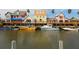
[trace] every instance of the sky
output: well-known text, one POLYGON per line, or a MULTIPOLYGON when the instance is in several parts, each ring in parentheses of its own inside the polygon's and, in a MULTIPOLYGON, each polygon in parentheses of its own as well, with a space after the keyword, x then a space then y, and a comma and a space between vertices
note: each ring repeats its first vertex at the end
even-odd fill
MULTIPOLYGON (((47 17, 49 18, 53 18, 61 13, 63 13, 64 14, 66 18, 70 18, 74 17, 79 18, 79 14, 78 16, 77 11, 79 11, 78 9, 72 9, 72 10, 71 14, 69 14, 67 13, 67 9, 54 9, 54 11, 55 13, 50 12, 53 10, 51 9, 46 9, 47 17)), ((17 10, 18 9, 0 9, 0 15, 1 13, 0 17, 3 18, 5 18, 5 12, 6 14, 9 10, 9 12, 13 12, 17 10)), ((30 17, 32 17, 34 16, 34 9, 30 9, 30 15, 29 13, 30 17)), ((26 11, 28 9, 20 9, 18 10, 22 10, 26 11)), ((40 8, 40 10, 41 10, 41 9, 40 8)))
POLYGON ((77 9, 72 9, 72 10, 71 14, 68 14, 67 9, 55 9, 55 13, 53 14, 52 15, 51 10, 47 10, 47 15, 50 19, 52 16, 52 18, 60 14, 61 13, 63 13, 65 17, 70 19, 70 18, 74 17, 79 18, 79 15, 77 13, 79 10, 77 9))

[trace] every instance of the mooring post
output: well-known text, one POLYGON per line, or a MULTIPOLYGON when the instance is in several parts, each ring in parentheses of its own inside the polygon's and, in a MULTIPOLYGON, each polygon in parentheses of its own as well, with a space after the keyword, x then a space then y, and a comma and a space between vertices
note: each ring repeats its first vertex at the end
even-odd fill
POLYGON ((11 42, 11 49, 16 49, 16 42, 17 41, 13 40, 11 42))
POLYGON ((61 40, 59 40, 59 49, 63 49, 63 41, 61 40))

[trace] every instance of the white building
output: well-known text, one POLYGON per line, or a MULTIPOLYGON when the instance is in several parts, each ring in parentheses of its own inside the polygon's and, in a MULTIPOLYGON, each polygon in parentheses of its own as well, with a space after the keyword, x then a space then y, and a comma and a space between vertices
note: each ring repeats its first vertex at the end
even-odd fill
POLYGON ((56 19, 58 23, 61 22, 65 22, 65 20, 69 20, 63 15, 65 14, 61 13, 59 15, 54 18, 56 19))

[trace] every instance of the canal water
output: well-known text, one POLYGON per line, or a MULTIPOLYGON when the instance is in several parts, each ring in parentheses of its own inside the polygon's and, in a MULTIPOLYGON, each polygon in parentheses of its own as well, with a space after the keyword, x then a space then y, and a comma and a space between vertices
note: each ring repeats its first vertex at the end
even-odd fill
POLYGON ((20 31, 0 31, 0 49, 10 49, 14 47, 17 49, 78 49, 79 47, 79 32, 73 31, 38 31, 34 32, 20 31), (13 44, 11 43, 14 42, 13 44), (13 45, 15 46, 12 46, 13 45))

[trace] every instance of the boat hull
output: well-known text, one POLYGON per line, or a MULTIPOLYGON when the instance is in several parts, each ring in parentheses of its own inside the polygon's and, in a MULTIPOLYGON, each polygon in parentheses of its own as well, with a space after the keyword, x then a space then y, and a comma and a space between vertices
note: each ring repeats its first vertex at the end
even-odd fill
POLYGON ((41 28, 41 30, 46 30, 57 31, 60 29, 58 28, 41 28))
POLYGON ((27 27, 20 27, 20 31, 35 31, 35 28, 29 27, 31 28, 27 27))
POLYGON ((0 27, 0 30, 3 31, 7 30, 11 30, 11 28, 7 27, 0 27))
POLYGON ((45 25, 41 27, 41 30, 47 30, 58 31, 59 29, 60 28, 49 26, 50 25, 45 25))
POLYGON ((73 28, 62 28, 63 30, 68 31, 78 31, 78 29, 77 28, 71 29, 73 28))

